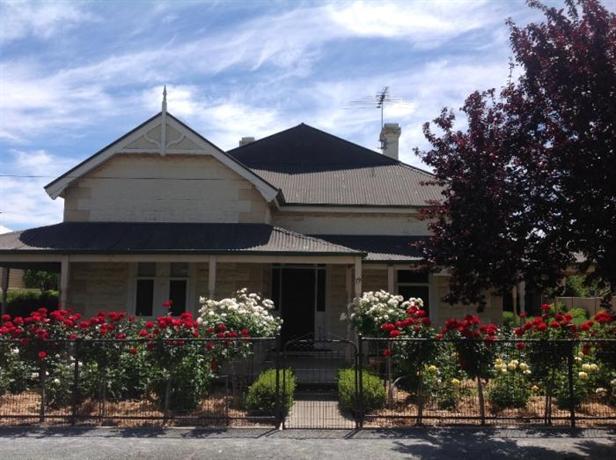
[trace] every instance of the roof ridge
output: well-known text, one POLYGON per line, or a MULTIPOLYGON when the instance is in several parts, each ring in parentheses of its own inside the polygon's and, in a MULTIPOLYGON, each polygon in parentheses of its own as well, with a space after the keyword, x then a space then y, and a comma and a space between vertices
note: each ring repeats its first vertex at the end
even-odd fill
POLYGON ((323 239, 308 235, 293 231, 280 226, 272 225, 275 230, 283 232, 289 235, 310 241, 317 242, 336 248, 343 248, 354 252, 361 253, 361 252, 345 246, 333 243, 323 239))
POLYGON ((256 144, 266 140, 270 138, 292 130, 297 128, 303 125, 307 126, 303 122, 299 124, 273 133, 261 138, 257 139, 253 141, 233 148, 226 151, 228 153, 236 151, 248 146, 253 146, 256 144))

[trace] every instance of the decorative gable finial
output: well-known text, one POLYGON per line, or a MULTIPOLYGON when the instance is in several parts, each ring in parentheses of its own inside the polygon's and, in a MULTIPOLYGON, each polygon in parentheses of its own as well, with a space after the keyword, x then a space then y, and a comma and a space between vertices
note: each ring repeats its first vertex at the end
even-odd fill
POLYGON ((166 85, 164 85, 163 91, 163 95, 161 117, 161 136, 160 151, 161 155, 166 155, 166 146, 167 142, 166 137, 166 126, 167 122, 166 118, 167 112, 167 94, 166 85))
POLYGON ((165 113, 167 110, 167 94, 166 85, 164 85, 163 92, 162 108, 162 112, 165 113))

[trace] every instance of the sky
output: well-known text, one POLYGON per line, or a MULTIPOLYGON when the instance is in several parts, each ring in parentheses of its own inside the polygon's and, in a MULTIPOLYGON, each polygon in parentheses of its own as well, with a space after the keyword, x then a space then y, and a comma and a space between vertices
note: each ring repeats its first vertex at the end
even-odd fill
POLYGON ((62 218, 62 199, 51 200, 42 189, 46 183, 160 111, 162 85, 168 85, 168 110, 223 149, 234 148, 242 136, 262 137, 304 122, 377 151, 381 116, 373 101, 378 91, 387 86, 394 101, 385 106, 384 121, 401 123, 400 160, 422 167, 412 149, 427 147, 420 126, 438 115, 443 106, 458 109, 471 91, 500 87, 507 81, 509 56, 507 17, 521 25, 541 18, 538 12, 527 7, 523 0, 302 1, 184 1, 0 1, 0 232, 58 223, 62 218))

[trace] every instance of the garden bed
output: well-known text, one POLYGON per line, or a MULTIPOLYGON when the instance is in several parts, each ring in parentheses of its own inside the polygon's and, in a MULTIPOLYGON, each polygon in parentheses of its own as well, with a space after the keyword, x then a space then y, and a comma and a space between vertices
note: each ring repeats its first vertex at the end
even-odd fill
MULTIPOLYGON (((75 424, 80 425, 95 425, 114 426, 123 428, 147 426, 271 426, 275 423, 272 418, 251 416, 236 403, 232 397, 220 392, 215 392, 201 402, 198 408, 189 412, 170 412, 167 418, 154 400, 131 400, 102 402, 87 398, 78 405, 75 424)), ((40 392, 28 391, 18 394, 8 394, 0 397, 0 426, 29 425, 40 423, 40 392)), ((46 408, 45 413, 45 422, 39 425, 51 425, 68 424, 72 422, 72 407, 46 408)))

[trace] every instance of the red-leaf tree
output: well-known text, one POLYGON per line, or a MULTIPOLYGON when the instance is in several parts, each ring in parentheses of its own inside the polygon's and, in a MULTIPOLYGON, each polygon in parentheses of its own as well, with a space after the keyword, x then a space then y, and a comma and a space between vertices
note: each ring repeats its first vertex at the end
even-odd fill
POLYGON ((506 85, 499 94, 489 91, 470 95, 461 109, 468 124, 464 130, 455 130, 453 112, 444 110, 433 123, 424 125, 424 132, 431 145, 429 150, 418 153, 427 164, 433 167, 437 183, 443 186, 443 201, 427 211, 433 236, 423 247, 428 262, 434 266, 449 267, 452 275, 451 291, 448 300, 483 304, 486 291, 493 289, 505 293, 522 277, 536 287, 554 286, 577 251, 596 267, 594 273, 614 288, 616 284, 616 74, 616 16, 608 11, 596 0, 569 0, 566 11, 548 7, 531 0, 529 5, 544 12, 546 21, 521 28, 510 22, 512 50, 518 78, 506 85))

